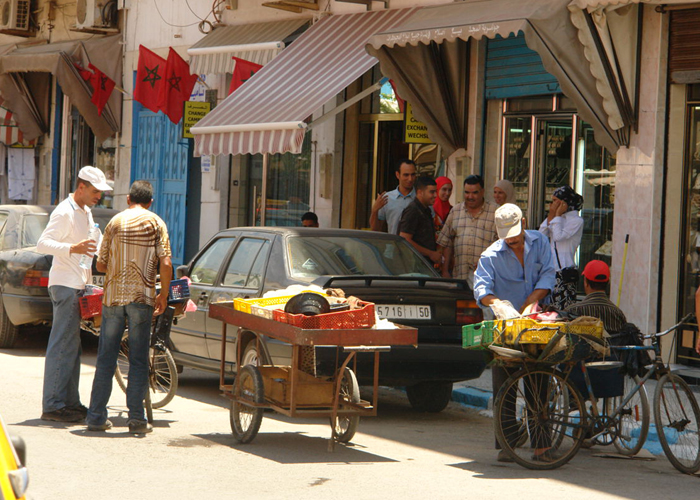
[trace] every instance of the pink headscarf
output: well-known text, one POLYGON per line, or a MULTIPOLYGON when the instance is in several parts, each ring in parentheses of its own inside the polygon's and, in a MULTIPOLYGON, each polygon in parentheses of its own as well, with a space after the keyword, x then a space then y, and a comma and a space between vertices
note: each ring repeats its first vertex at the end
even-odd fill
MULTIPOLYGON (((440 219, 444 223, 452 207, 449 201, 442 201, 439 196, 438 196, 433 206, 435 213, 440 219)), ((438 194, 443 186, 447 184, 452 184, 452 181, 448 178, 444 176, 437 177, 436 180, 438 194)))

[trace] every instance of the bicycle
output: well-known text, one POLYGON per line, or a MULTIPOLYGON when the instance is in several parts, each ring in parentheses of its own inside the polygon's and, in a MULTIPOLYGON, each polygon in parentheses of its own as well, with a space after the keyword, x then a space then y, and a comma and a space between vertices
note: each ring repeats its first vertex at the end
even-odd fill
POLYGON ((537 357, 514 349, 501 348, 496 349, 508 363, 522 366, 520 370, 509 377, 495 398, 494 411, 496 435, 502 448, 521 466, 537 470, 555 469, 570 461, 577 453, 586 438, 596 444, 607 445, 615 443, 619 452, 632 456, 641 449, 649 431, 649 408, 644 384, 654 376, 657 382, 653 401, 655 425, 663 451, 675 468, 682 472, 691 474, 700 470, 700 409, 694 394, 683 378, 671 372, 670 366, 661 359, 660 338, 674 331, 689 319, 687 315, 677 324, 662 332, 643 336, 651 345, 609 346, 615 351, 653 351, 656 356, 643 377, 627 378, 627 385, 635 384, 620 397, 596 399, 587 368, 616 369, 623 365, 618 361, 599 361, 585 362, 584 356, 566 361, 555 366, 543 363, 549 347, 566 335, 568 342, 583 342, 576 335, 557 333, 537 357), (585 402, 579 390, 568 378, 575 366, 581 366, 589 395, 585 402))

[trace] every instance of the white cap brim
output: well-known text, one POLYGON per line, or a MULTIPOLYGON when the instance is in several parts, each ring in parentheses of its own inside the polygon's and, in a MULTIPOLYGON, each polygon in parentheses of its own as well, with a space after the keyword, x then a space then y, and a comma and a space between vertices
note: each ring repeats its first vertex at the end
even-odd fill
POLYGON ((515 237, 519 235, 522 231, 522 218, 514 225, 507 227, 497 227, 497 233, 500 239, 506 239, 515 237))

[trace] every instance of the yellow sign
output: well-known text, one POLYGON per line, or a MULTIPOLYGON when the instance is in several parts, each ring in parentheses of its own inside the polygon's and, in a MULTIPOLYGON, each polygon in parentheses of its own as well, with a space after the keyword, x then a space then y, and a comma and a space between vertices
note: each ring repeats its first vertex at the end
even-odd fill
POLYGON ((428 136, 428 130, 425 124, 415 119, 412 110, 410 103, 406 102, 405 104, 404 119, 404 143, 431 144, 433 143, 428 136))
POLYGON ((190 128, 197 124, 203 117, 207 115, 212 105, 208 102, 186 101, 185 103, 183 121, 183 138, 191 138, 195 137, 190 132, 190 128))

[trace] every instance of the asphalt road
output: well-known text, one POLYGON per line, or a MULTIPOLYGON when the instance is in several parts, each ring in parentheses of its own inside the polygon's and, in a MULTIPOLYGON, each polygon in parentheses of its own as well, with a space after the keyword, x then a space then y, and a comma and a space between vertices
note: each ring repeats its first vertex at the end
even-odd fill
MULTIPOLYGON (((40 421, 41 393, 46 333, 36 333, 23 339, 18 349, 0 351, 0 413, 12 432, 21 435, 27 443, 31 499, 93 498, 98 499, 177 499, 224 498, 247 499, 302 499, 453 498, 538 500, 551 499, 697 499, 698 478, 680 474, 663 458, 652 460, 603 458, 597 455, 611 451, 606 448, 583 450, 567 465, 556 471, 538 472, 496 462, 493 447, 492 420, 454 402, 441 414, 422 414, 412 411, 402 391, 380 388, 379 417, 363 419, 350 446, 338 445, 334 452, 328 452, 329 424, 323 420, 291 420, 267 411, 257 438, 249 445, 238 445, 231 437, 227 401, 219 396, 217 376, 188 369, 181 375, 179 394, 165 409, 155 411, 155 431, 143 437, 133 437, 126 432, 125 397, 115 383, 109 415, 116 427, 105 433, 88 433, 84 425, 65 425, 40 421)), ((85 338, 80 392, 87 405, 94 369, 96 340, 85 338)))

